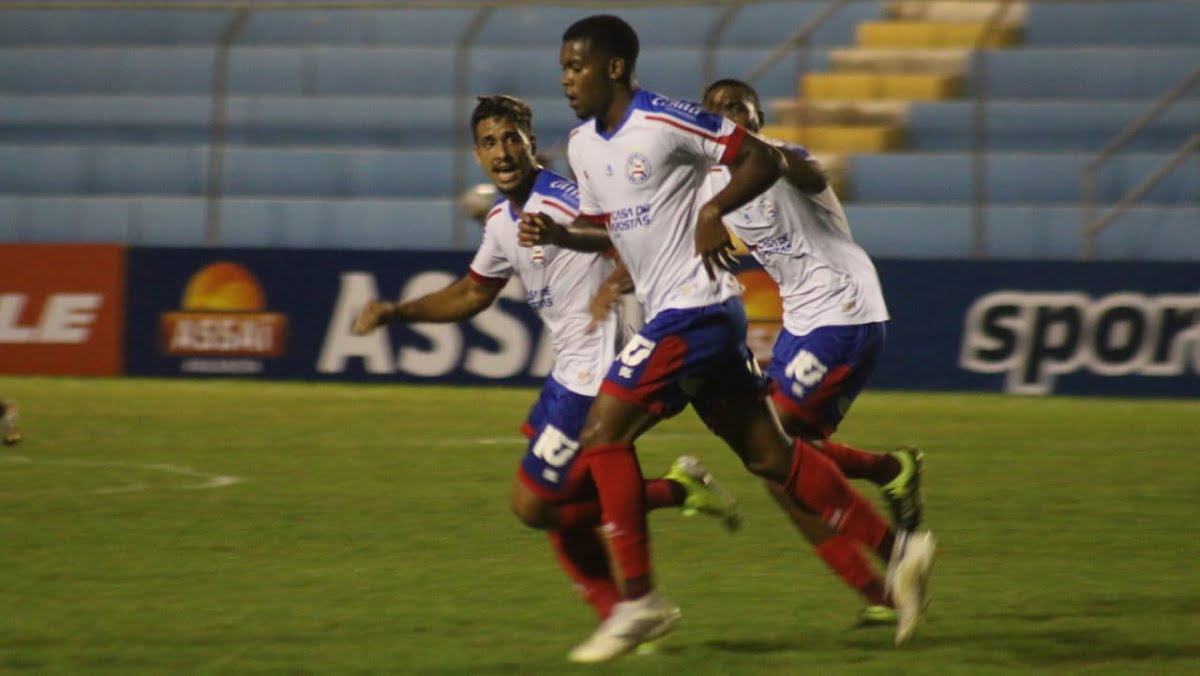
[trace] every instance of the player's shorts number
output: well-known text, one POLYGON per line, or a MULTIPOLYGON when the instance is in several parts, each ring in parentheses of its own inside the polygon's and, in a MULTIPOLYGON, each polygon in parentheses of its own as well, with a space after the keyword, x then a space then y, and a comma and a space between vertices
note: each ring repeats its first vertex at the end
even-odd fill
POLYGON ((636 367, 648 358, 656 345, 655 341, 651 341, 640 335, 634 335, 619 355, 619 361, 625 365, 631 367, 636 367))
POLYGON ((570 462, 579 449, 579 442, 571 438, 552 425, 547 424, 533 447, 532 453, 550 466, 561 468, 570 462))
POLYGON ((815 355, 806 350, 802 350, 790 361, 785 370, 785 375, 793 381, 792 390, 796 396, 803 396, 805 388, 809 388, 820 382, 829 370, 815 355))

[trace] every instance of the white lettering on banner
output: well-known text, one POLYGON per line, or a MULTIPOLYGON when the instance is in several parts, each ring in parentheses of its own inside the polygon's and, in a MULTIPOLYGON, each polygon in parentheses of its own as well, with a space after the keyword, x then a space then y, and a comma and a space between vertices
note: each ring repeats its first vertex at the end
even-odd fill
POLYGON ((91 334, 91 329, 97 317, 97 313, 103 302, 103 294, 89 293, 60 293, 50 295, 45 302, 41 315, 34 324, 23 326, 19 324, 19 318, 28 299, 27 294, 15 293, 0 294, 0 343, 24 343, 77 344, 86 342, 91 334))
MULTIPOLYGON (((496 343, 496 347, 466 346, 460 325, 452 324, 410 324, 406 327, 427 340, 428 346, 402 345, 394 352, 389 332, 382 330, 373 331, 366 336, 354 336, 350 331, 359 309, 379 296, 374 275, 366 272, 349 272, 342 275, 338 295, 318 360, 317 369, 324 374, 344 372, 351 358, 362 358, 367 372, 375 374, 402 373, 424 377, 436 377, 448 374, 460 366, 469 373, 486 378, 507 378, 519 374, 529 363, 531 376, 547 376, 553 364, 553 347, 548 335, 542 331, 530 364, 533 339, 525 325, 499 303, 483 311, 471 321, 474 328, 496 343)), ((415 298, 440 289, 458 279, 447 271, 425 271, 410 278, 401 292, 401 299, 415 298)), ((525 294, 519 283, 512 282, 501 291, 501 298, 523 302, 525 294)))
POLYGON ((1083 370, 1102 375, 1180 376, 1189 370, 1200 374, 1200 294, 1166 294, 1151 296, 1121 291, 1095 300, 1082 293, 998 291, 979 298, 967 310, 958 365, 969 371, 980 373, 1007 373, 1006 392, 1043 395, 1052 391, 1055 376, 1083 370))
MULTIPOLYGON (((500 349, 492 351, 477 347, 468 348, 463 366, 468 372, 488 378, 505 378, 513 376, 520 372, 526 364, 530 347, 530 338, 523 324, 517 319, 502 311, 497 303, 482 312, 473 319, 472 323, 481 332, 495 340, 500 349)), ((524 300, 526 295, 519 284, 510 283, 500 292, 500 297, 516 300, 524 300)))
POLYGON ((367 302, 379 298, 373 275, 365 272, 348 272, 341 275, 339 292, 317 363, 317 371, 323 373, 339 373, 345 370, 346 360, 352 357, 363 358, 366 372, 380 374, 392 373, 390 340, 386 331, 374 331, 362 336, 357 336, 350 332, 357 314, 367 302))
POLYGON ((275 351, 275 322, 270 318, 264 317, 245 319, 234 316, 215 317, 209 316, 191 320, 185 316, 176 322, 168 350, 172 352, 246 352, 259 353, 275 351))
MULTIPOLYGON (((423 377, 434 377, 448 374, 460 360, 464 342, 459 328, 451 324, 409 324, 410 329, 426 338, 430 344, 428 349, 411 346, 402 346, 397 353, 396 369, 401 372, 423 377)), ((436 291, 456 281, 457 277, 449 272, 439 271, 430 271, 416 274, 407 282, 400 295, 401 300, 413 299, 436 291)))

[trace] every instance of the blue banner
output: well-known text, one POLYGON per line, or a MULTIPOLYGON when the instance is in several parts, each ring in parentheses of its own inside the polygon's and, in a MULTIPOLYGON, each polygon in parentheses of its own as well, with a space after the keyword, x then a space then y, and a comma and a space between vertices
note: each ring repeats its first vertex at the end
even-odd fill
POLYGON ((130 375, 208 375, 285 378, 465 383, 530 384, 543 380, 554 357, 534 311, 524 304, 524 294, 518 282, 509 282, 496 305, 469 321, 457 324, 393 326, 366 336, 353 336, 350 328, 359 309, 370 299, 416 297, 440 288, 465 274, 471 256, 446 252, 363 252, 298 250, 135 248, 129 254, 125 368, 130 375))
MULTIPOLYGON (((131 375, 231 375, 251 377, 525 385, 539 383, 549 371, 554 356, 533 310, 524 304, 524 290, 512 280, 496 305, 467 323, 396 326, 360 338, 349 331, 358 308, 373 298, 410 298, 434 291, 464 275, 470 259, 469 253, 133 248, 129 251, 125 364, 131 375)), ((1060 393, 1135 396, 1200 396, 1200 265, 1175 263, 1001 262, 882 260, 877 265, 892 317, 886 351, 871 386, 880 388, 999 391, 1030 394, 1060 393)), ((761 355, 779 329, 778 299, 768 278, 749 261, 739 275, 746 287, 753 348, 761 355)))

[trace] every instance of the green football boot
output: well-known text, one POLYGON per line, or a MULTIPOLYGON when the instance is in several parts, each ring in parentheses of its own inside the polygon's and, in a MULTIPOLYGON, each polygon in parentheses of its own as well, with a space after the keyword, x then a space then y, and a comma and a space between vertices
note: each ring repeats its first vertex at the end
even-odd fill
POLYGON ((740 526, 741 518, 737 510, 737 501, 731 494, 724 490, 700 460, 691 455, 683 455, 676 460, 664 477, 680 484, 686 490, 686 497, 682 507, 683 514, 689 516, 701 513, 717 518, 728 531, 736 531, 740 526))
POLYGON ((923 514, 923 500, 920 490, 920 484, 923 465, 923 453, 917 447, 906 447, 889 454, 901 464, 901 472, 892 480, 880 488, 892 514, 894 524, 899 529, 907 531, 915 531, 921 523, 923 514))

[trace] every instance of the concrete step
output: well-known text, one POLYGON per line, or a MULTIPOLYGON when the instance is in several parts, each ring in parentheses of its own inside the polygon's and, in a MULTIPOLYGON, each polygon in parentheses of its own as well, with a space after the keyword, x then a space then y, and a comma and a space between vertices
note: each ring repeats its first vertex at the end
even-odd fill
POLYGON ((903 147, 903 131, 900 127, 888 125, 871 126, 859 125, 852 126, 836 125, 768 125, 762 129, 762 133, 766 136, 799 144, 808 148, 816 154, 831 152, 840 153, 861 153, 884 152, 903 147))
POLYGON ((850 47, 830 50, 830 62, 832 70, 836 72, 911 73, 964 73, 972 50, 956 48, 939 48, 927 49, 905 48, 872 48, 850 47))
MULTIPOLYGON (((885 16, 891 19, 913 21, 969 22, 987 22, 998 8, 1005 3, 999 0, 891 0, 885 6, 885 16)), ((1000 21, 1005 24, 1015 26, 1023 25, 1028 13, 1028 6, 1026 2, 1009 2, 1000 21)))
POLYGON ((978 46, 994 48, 1011 46, 1020 43, 1020 29, 1015 26, 1000 26, 988 33, 986 23, 978 22, 898 21, 870 21, 858 24, 856 31, 856 44, 861 47, 876 48, 972 48, 978 46))
POLYGON ((767 105, 771 118, 776 124, 784 125, 820 124, 850 126, 860 125, 871 126, 901 126, 906 123, 909 105, 902 101, 815 100, 790 98, 768 100, 767 105))
POLYGON ((961 96, 964 88, 962 76, 955 74, 887 74, 865 73, 808 73, 802 77, 801 90, 806 98, 813 100, 872 100, 931 101, 951 99, 961 96))

